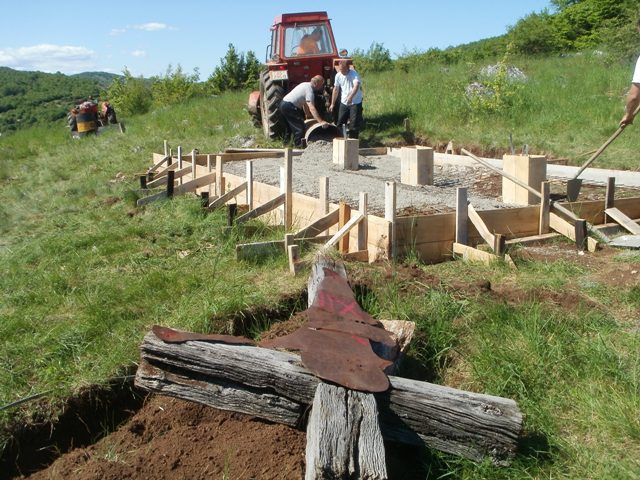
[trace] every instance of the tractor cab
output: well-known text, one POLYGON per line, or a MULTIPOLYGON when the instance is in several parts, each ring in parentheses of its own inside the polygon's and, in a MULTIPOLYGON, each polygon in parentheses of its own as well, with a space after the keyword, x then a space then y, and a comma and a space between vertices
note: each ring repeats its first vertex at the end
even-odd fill
POLYGON ((265 136, 274 139, 280 137, 284 132, 284 122, 278 108, 283 96, 300 83, 310 81, 313 76, 320 75, 325 78, 325 93, 317 98, 316 105, 322 114, 326 110, 325 106, 330 98, 336 71, 336 62, 347 55, 346 49, 338 53, 329 18, 326 12, 308 12, 306 13, 283 14, 276 17, 271 28, 271 42, 266 51, 266 69, 261 72, 260 81, 260 91, 252 92, 249 98, 248 109, 256 125, 262 126, 265 136))

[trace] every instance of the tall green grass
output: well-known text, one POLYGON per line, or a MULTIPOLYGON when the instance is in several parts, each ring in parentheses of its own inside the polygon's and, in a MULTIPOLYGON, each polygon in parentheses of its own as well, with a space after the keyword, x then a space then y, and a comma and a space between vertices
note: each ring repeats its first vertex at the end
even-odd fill
MULTIPOLYGON (((478 79, 482 67, 498 62, 466 63, 420 67, 407 72, 397 71, 369 75, 364 78, 365 98, 365 113, 368 127, 363 137, 373 142, 406 140, 402 120, 409 117, 414 135, 434 145, 443 145, 452 139, 456 148, 473 146, 488 155, 508 151, 510 133, 517 152, 527 143, 531 153, 567 158, 578 165, 588 158, 582 155, 597 148, 615 131, 622 116, 626 93, 630 85, 632 65, 611 63, 604 57, 591 54, 546 58, 513 57, 506 62, 521 69, 527 77, 518 92, 511 108, 491 114, 474 111, 465 97, 465 87, 478 79)), ((639 135, 634 124, 600 158, 594 166, 638 169, 635 153, 639 135)))

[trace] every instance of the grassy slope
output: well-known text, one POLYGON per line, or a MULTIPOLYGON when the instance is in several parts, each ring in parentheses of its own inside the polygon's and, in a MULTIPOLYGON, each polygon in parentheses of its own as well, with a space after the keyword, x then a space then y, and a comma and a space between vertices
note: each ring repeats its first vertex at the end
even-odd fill
MULTIPOLYGON (((0 357, 0 405, 39 391, 53 390, 48 397, 59 398, 85 385, 99 383, 136 361, 139 340, 151 324, 158 323, 200 331, 223 329, 211 320, 214 315, 234 312, 247 305, 273 302, 276 295, 299 287, 303 279, 288 279, 283 257, 262 265, 238 264, 232 256, 236 240, 221 238, 222 214, 202 215, 196 201, 187 197, 137 210, 132 206, 135 174, 148 166, 151 152, 160 150, 163 139, 208 153, 223 148, 226 138, 256 134, 242 109, 245 96, 238 93, 159 110, 146 116, 130 119, 125 137, 113 132, 79 141, 69 139, 61 127, 26 131, 0 140, 0 334, 4 342, 0 357)), ((584 293, 600 306, 577 303, 571 310, 533 300, 511 306, 465 289, 427 288, 423 282, 394 279, 373 271, 372 294, 361 300, 376 317, 415 320, 420 330, 411 357, 435 382, 515 398, 525 414, 525 429, 549 442, 531 446, 509 469, 474 464, 439 455, 424 459, 433 479, 445 474, 455 478, 632 478, 640 457, 640 366, 637 328, 640 300, 637 288, 613 289, 591 278, 592 270, 564 262, 551 264, 524 262, 517 272, 455 263, 418 267, 428 276, 437 276, 443 283, 486 281, 511 285, 528 293, 558 289, 584 293)), ((369 140, 394 138, 400 132, 390 119, 402 119, 408 111, 417 128, 437 139, 480 144, 486 139, 502 145, 504 123, 501 118, 470 122, 437 105, 456 105, 438 89, 457 89, 433 76, 435 70, 412 74, 412 81, 391 84, 392 75, 367 77, 367 114, 370 120, 369 140), (408 101, 417 84, 425 84, 441 100, 423 99, 422 109, 408 101)), ((571 115, 562 109, 544 115, 560 152, 577 148, 573 136, 586 136, 579 111, 571 115), (556 117, 574 119, 570 129, 558 129, 556 117)), ((612 98, 603 95, 606 71, 591 72, 603 81, 581 95, 599 99, 607 109, 596 117, 603 130, 616 119, 625 85, 621 68, 612 98)), ((544 127, 529 125, 513 131, 517 143, 535 143, 521 136, 544 127)), ((558 80, 536 60, 529 71, 540 71, 535 84, 545 75, 558 80)), ((549 71, 560 68, 565 60, 550 61, 549 71)), ((2 412, 4 422, 16 414, 13 410, 2 412)), ((557 94, 557 102, 572 102, 557 94)), ((582 68, 577 58, 571 69, 582 68)), ((640 262, 638 256, 622 262, 640 262)))

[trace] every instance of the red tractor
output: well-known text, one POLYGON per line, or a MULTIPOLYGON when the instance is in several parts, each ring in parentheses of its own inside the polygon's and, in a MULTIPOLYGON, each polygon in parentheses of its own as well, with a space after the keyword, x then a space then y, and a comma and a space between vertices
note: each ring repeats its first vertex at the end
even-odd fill
POLYGON ((338 60, 347 56, 346 49, 338 52, 327 12, 309 12, 303 13, 284 14, 277 16, 271 29, 271 44, 267 47, 266 58, 266 69, 260 73, 260 90, 252 92, 249 97, 248 109, 257 127, 262 125, 265 136, 272 139, 281 137, 285 129, 284 121, 278 109, 283 96, 300 83, 308 81, 315 75, 322 75, 325 80, 325 90, 316 100, 316 106, 321 115, 326 116, 327 106, 330 100, 336 71, 335 66, 338 60))

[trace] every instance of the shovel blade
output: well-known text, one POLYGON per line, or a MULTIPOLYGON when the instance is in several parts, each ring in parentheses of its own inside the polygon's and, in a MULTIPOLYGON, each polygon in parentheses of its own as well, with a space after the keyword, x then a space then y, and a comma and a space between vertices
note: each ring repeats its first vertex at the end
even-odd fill
POLYGON ((582 183, 581 179, 574 178, 567 181, 567 200, 570 202, 575 202, 579 195, 582 183))

